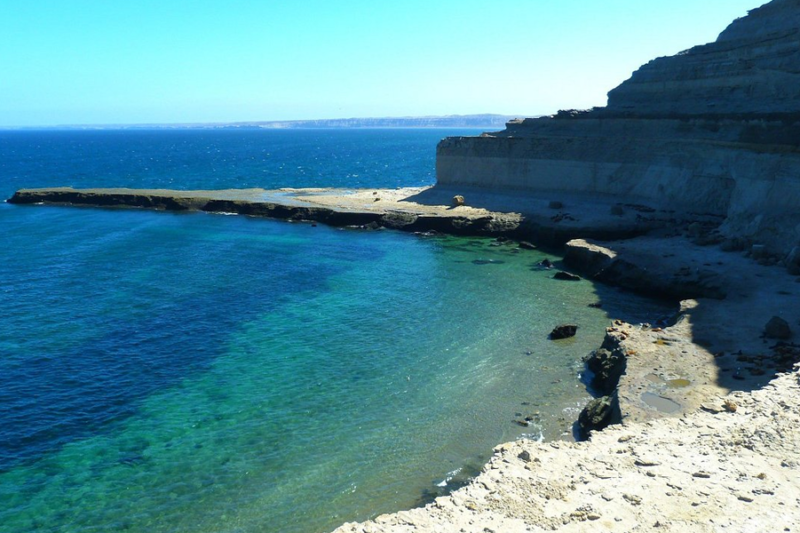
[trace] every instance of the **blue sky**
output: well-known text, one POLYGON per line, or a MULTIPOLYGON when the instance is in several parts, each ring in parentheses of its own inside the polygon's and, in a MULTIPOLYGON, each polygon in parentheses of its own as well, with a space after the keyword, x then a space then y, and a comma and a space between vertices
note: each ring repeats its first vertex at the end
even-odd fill
POLYGON ((766 0, 457 0, 337 1, 203 0, 0 0, 0 127, 66 124, 167 123, 486 113, 525 115, 551 114, 559 109, 605 105, 607 92, 645 61, 713 40, 732 21, 766 0))

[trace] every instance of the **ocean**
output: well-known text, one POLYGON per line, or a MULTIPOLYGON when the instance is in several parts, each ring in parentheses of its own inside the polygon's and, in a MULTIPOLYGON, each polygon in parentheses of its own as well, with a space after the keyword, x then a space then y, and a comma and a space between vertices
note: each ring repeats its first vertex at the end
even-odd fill
MULTIPOLYGON (((581 380, 582 357, 599 345, 611 318, 650 322, 670 311, 668 306, 585 281, 563 283, 535 265, 544 258, 559 261, 559 256, 480 238, 421 236, 385 230, 365 231, 206 213, 183 214, 135 210, 1 205, 0 217, 0 532, 326 532, 343 523, 418 505, 457 486, 480 468, 496 444, 519 438, 570 439, 572 422, 590 396, 581 380), (555 342, 546 339, 554 324, 573 321, 581 326, 576 338, 555 342), (534 420, 527 428, 513 422, 527 416, 534 420), (602 300, 603 310, 587 306, 602 300)), ((388 188, 433 184, 436 142, 447 135, 478 134, 478 130, 224 130, 0 131, 0 197, 7 198, 18 188, 52 186, 198 189, 303 187, 388 188)))

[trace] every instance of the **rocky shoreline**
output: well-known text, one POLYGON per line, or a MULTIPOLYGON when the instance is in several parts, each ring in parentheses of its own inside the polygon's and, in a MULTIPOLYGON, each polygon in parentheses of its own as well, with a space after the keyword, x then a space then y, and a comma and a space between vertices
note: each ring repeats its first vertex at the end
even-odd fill
POLYGON ((655 236, 599 244, 578 240, 567 243, 567 263, 589 275, 659 295, 674 277, 694 276, 694 281, 676 285, 678 295, 707 292, 710 296, 682 300, 681 310, 670 325, 630 324, 617 320, 608 328, 604 343, 586 362, 594 374, 592 386, 600 396, 582 411, 579 423, 588 440, 572 443, 519 441, 498 446, 488 464, 468 485, 421 508, 378 517, 366 523, 343 525, 335 533, 578 531, 794 531, 800 520, 800 361, 800 345, 791 342, 791 328, 800 324, 800 279, 778 266, 761 264, 749 253, 725 251, 720 244, 699 246, 685 236, 665 238, 655 236), (769 327, 777 313, 789 331, 769 327), (701 271, 713 266, 713 275, 701 271))
MULTIPOLYGON (((642 206, 634 208, 573 197, 503 195, 478 191, 466 192, 466 205, 447 205, 453 190, 435 187, 417 189, 341 191, 330 189, 263 191, 163 191, 43 189, 18 191, 10 203, 139 208, 184 211, 229 212, 368 229, 382 228, 510 237, 552 245, 564 241, 565 265, 590 278, 643 293, 682 300, 680 314, 668 325, 629 324, 617 321, 609 326, 604 343, 586 362, 594 377, 592 388, 599 396, 581 413, 579 424, 588 441, 576 443, 513 443, 500 446, 482 474, 465 487, 423 508, 382 517, 361 525, 348 524, 336 531, 484 531, 486 527, 499 531, 555 529, 573 530, 654 528, 656 523, 699 531, 716 529, 707 522, 715 505, 727 505, 730 494, 744 504, 758 490, 760 512, 777 513, 790 506, 787 494, 800 494, 796 478, 800 426, 788 424, 785 417, 764 412, 763 405, 796 405, 800 397, 790 398, 800 374, 792 365, 800 355, 800 347, 783 340, 765 337, 765 324, 778 314, 791 330, 800 324, 800 288, 790 258, 768 258, 753 250, 737 250, 717 234, 713 219, 677 214, 642 206), (685 472, 649 476, 674 461, 685 465, 696 456, 699 462, 714 460, 720 469, 702 479, 725 478, 725 483, 706 482, 701 509, 687 517, 662 501, 673 496, 650 497, 653 489, 638 478, 644 473, 647 482, 685 486, 685 472), (761 471, 770 482, 748 474, 751 484, 733 490, 724 461, 755 461, 740 457, 741 436, 748 422, 784 437, 768 443, 771 449, 789 459, 780 466, 761 457, 761 471), (575 239, 589 226, 611 239, 640 235, 634 238, 606 241, 575 239), (708 449, 689 445, 710 426, 717 441, 708 449), (641 446, 616 455, 609 452, 618 432, 623 442, 641 442, 641 446), (609 496, 607 486, 626 476, 629 493, 609 496), (588 454, 611 454, 602 462, 588 454), (612 515, 624 522, 617 525, 605 519, 612 515), (719 456, 720 449, 734 455, 719 456), (610 423, 622 423, 600 431, 610 423), (599 468, 605 475, 591 474, 599 468)), ((729 516, 729 523, 744 527, 752 518, 729 516)))
POLYGON ((484 470, 469 485, 422 508, 379 517, 368 523, 342 525, 336 533, 440 532, 625 531, 681 532, 750 531, 795 531, 800 520, 800 492, 797 481, 800 470, 800 367, 781 375, 764 388, 750 393, 736 392, 714 403, 714 409, 662 420, 613 426, 580 443, 519 441, 498 446, 484 470))

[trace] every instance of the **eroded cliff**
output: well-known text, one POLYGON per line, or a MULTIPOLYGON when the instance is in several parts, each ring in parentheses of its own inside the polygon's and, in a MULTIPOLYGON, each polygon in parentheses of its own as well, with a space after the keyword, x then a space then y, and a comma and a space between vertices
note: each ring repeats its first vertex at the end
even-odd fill
POLYGON ((800 94, 800 0, 774 0, 732 23, 714 43, 698 46, 677 55, 653 60, 636 71, 631 78, 609 93, 608 107, 578 112, 561 112, 551 117, 510 121, 504 131, 473 137, 452 137, 441 141, 437 151, 437 181, 441 185, 509 189, 548 194, 564 193, 608 198, 612 202, 645 203, 657 209, 720 215, 725 219, 721 232, 743 240, 747 246, 760 243, 777 253, 785 254, 800 243, 800 94))

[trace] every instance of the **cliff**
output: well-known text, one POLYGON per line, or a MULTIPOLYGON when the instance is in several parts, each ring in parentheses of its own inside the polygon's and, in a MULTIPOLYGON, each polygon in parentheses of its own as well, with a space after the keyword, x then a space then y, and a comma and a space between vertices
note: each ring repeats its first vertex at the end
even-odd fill
POLYGON ((615 202, 646 204, 658 210, 717 215, 724 219, 720 232, 747 245, 760 244, 783 256, 800 243, 800 126, 800 0, 774 0, 732 23, 714 43, 698 46, 677 55, 653 60, 636 71, 631 78, 610 92, 607 107, 584 111, 563 111, 551 117, 510 121, 504 131, 473 137, 453 137, 442 140, 437 149, 437 182, 442 186, 514 189, 530 193, 583 195, 615 202))

